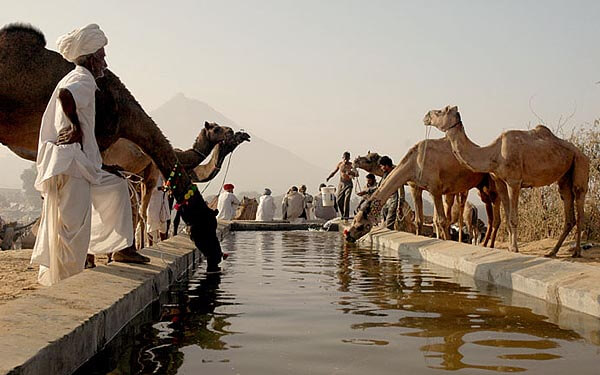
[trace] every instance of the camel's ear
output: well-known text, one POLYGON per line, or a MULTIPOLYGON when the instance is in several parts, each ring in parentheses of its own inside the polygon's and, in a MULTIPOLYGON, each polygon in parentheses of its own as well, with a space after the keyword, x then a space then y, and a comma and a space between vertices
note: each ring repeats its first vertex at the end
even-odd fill
POLYGON ((208 130, 209 130, 215 126, 207 121, 205 121, 204 127, 208 130))
POLYGON ((452 106, 454 107, 449 108, 449 112, 454 113, 458 112, 458 107, 456 106, 452 106))

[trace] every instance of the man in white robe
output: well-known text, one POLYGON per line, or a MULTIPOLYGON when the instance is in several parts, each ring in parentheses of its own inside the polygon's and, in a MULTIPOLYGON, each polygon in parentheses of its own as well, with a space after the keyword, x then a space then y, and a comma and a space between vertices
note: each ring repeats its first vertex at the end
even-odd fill
POLYGON ((217 206, 218 212, 217 219, 231 221, 235 215, 236 210, 236 206, 240 205, 239 201, 233 192, 234 190, 234 185, 230 184, 225 184, 223 187, 224 191, 219 194, 217 206))
POLYGON ((276 206, 273 197, 270 195, 272 194, 271 189, 265 188, 264 193, 259 199, 259 203, 256 217, 256 221, 272 221, 276 210, 276 206))
MULTIPOLYGON (((170 218, 170 211, 168 197, 166 193, 155 188, 151 193, 151 197, 147 208, 146 217, 146 232, 150 239, 152 244, 160 241, 165 237, 167 229, 167 222, 170 218)), ((159 176, 157 182, 157 186, 163 186, 163 180, 162 176, 159 176)))
POLYGON ((38 280, 42 285, 50 285, 84 270, 87 254, 104 254, 126 249, 114 255, 115 261, 150 261, 145 257, 131 258, 133 237, 133 229, 129 195, 126 180, 102 169, 102 159, 95 136, 95 92, 97 88, 95 79, 101 77, 106 66, 104 47, 107 43, 107 38, 97 25, 92 24, 71 32, 57 40, 59 51, 64 58, 76 64, 75 69, 67 74, 58 84, 51 97, 42 119, 38 145, 37 166, 38 174, 35 185, 45 199, 39 229, 32 256, 31 262, 40 265, 38 280))
POLYGON ((303 218, 300 217, 304 211, 304 196, 298 192, 298 188, 296 186, 292 186, 286 195, 283 199, 282 206, 282 216, 283 220, 288 220, 291 222, 302 222, 303 218))

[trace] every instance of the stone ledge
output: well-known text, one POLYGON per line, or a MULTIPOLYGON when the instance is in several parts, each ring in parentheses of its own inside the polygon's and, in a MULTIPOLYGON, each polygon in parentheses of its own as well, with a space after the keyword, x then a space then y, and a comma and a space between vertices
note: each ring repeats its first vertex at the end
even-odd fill
MULTIPOLYGON (((175 281, 198 264, 201 255, 187 236, 178 236, 141 251, 151 258, 151 263, 144 265, 113 263, 107 266, 102 265, 69 278, 51 287, 41 288, 28 295, 8 302, 0 307, 0 374, 71 374, 100 350, 113 338, 137 315, 141 312, 175 281)), ((223 238, 229 230, 228 225, 219 225, 219 238, 223 238)))
POLYGON ((524 255, 493 249, 418 236, 410 233, 392 231, 384 229, 369 233, 360 240, 364 244, 370 244, 387 248, 448 268, 460 271, 477 279, 485 281, 529 295, 533 296, 551 303, 600 318, 600 268, 593 266, 562 262, 557 260, 528 255, 524 255))

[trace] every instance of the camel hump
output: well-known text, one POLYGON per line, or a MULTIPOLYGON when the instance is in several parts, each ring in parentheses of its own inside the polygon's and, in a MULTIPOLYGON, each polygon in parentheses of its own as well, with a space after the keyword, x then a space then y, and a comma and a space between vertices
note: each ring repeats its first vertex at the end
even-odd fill
POLYGON ((544 125, 540 125, 542 124, 538 125, 534 128, 534 129, 539 132, 545 132, 554 135, 554 134, 549 128, 544 125))
POLYGON ((0 29, 0 39, 9 38, 26 38, 30 40, 30 42, 40 47, 46 47, 46 40, 44 35, 41 31, 30 24, 18 23, 13 23, 5 26, 0 29))

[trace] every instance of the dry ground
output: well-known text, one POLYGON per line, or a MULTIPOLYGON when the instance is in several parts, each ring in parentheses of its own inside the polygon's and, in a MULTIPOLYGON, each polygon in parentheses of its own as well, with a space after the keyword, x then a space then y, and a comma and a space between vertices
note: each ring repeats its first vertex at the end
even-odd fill
MULTIPOLYGON (((44 287, 37 283, 37 279, 38 267, 30 265, 30 260, 32 252, 31 248, 24 250, 18 250, 0 251, 0 305, 14 299, 30 293, 35 290, 44 287)), ((107 260, 106 256, 99 256, 96 262, 100 264, 106 264, 107 260)))
MULTIPOLYGON (((574 246, 574 241, 565 241, 557 254, 556 259, 563 261, 578 263, 583 263, 600 266, 600 244, 595 244, 590 248, 586 250, 582 249, 582 258, 571 258, 572 252, 569 250, 574 246)), ((521 254, 542 256, 550 251, 554 246, 557 240, 553 239, 542 239, 544 240, 534 241, 526 243, 519 243, 519 250, 521 254)), ((508 243, 498 242, 496 244, 496 248, 501 249, 508 249, 508 243)))

